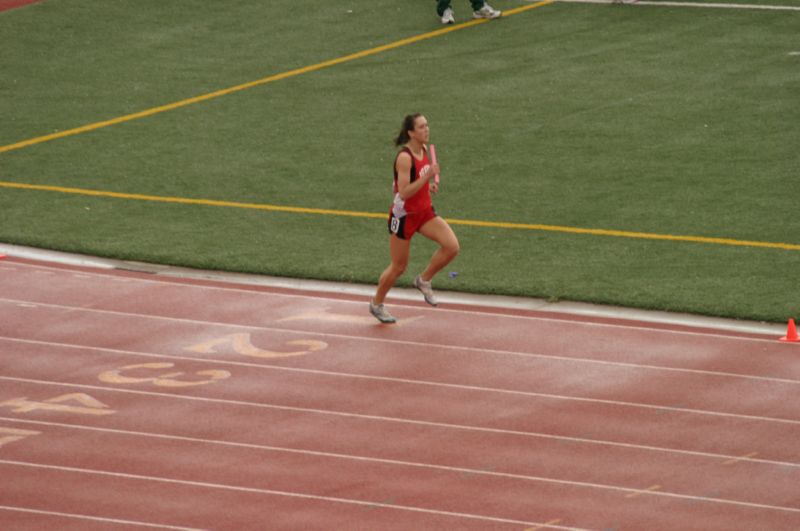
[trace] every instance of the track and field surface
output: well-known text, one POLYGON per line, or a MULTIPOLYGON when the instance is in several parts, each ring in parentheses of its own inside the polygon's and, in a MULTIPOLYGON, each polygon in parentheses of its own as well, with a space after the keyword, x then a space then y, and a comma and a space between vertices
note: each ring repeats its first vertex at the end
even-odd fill
POLYGON ((797 529, 800 525, 800 457, 796 442, 800 436, 800 347, 756 334, 464 306, 433 308, 411 302, 393 304, 400 326, 381 326, 366 313, 366 302, 355 297, 201 281, 168 279, 136 272, 107 271, 15 259, 0 260, 0 461, 0 522, 4 528, 115 529, 570 529, 797 529))
MULTIPOLYGON (((441 193, 435 198, 437 212, 451 221, 462 244, 451 291, 525 296, 784 323, 800 313, 800 293, 795 277, 800 228, 790 187, 800 163, 796 147, 798 64, 796 0, 765 0, 766 10, 739 5, 598 5, 495 0, 503 19, 475 24, 467 8, 456 8, 458 24, 444 29, 429 1, 376 0, 356 5, 308 0, 240 1, 233 4, 190 1, 103 2, 51 0, 1 13, 0 32, 4 34, 0 142, 0 238, 2 242, 128 260, 287 277, 370 283, 385 266, 385 213, 391 201, 392 138, 406 112, 425 112, 443 165, 441 193)), ((412 270, 430 255, 425 248, 412 256, 412 270)))

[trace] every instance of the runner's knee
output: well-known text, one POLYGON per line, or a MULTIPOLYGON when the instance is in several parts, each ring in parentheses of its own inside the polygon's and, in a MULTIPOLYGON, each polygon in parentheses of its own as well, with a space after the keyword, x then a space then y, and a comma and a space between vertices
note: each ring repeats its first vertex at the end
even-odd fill
POLYGON ((443 250, 451 257, 451 259, 456 257, 460 251, 460 246, 458 240, 454 238, 453 240, 446 243, 442 246, 443 250))
POLYGON ((407 261, 403 261, 401 262, 392 262, 391 267, 392 273, 397 277, 401 276, 406 270, 407 266, 407 261))

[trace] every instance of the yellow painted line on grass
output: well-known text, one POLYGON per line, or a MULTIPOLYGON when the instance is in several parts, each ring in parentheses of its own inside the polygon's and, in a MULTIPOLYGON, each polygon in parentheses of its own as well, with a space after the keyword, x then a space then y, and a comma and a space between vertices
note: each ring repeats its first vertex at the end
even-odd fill
MULTIPOLYGON (((0 188, 7 188, 34 191, 44 191, 87 196, 205 206, 210 206, 305 214, 385 219, 388 213, 380 213, 338 210, 237 202, 207 199, 200 199, 125 193, 77 188, 0 181, 0 188)), ((779 243, 693 236, 670 235, 650 233, 536 224, 466 220, 446 218, 450 224, 477 227, 569 233, 587 235, 621 237, 627 238, 697 243, 800 251, 800 244, 779 243)))
POLYGON ((623 237, 640 239, 661 240, 750 247, 768 248, 790 250, 800 250, 800 245, 796 244, 740 240, 724 238, 675 235, 600 229, 594 229, 575 227, 532 224, 462 220, 448 218, 447 221, 452 224, 497 228, 533 230, 605 236, 623 237))
POLYGON ((387 214, 299 207, 235 202, 218 200, 175 197, 125 193, 86 189, 44 185, 38 185, 8 182, 0 182, 0 187, 29 190, 55 192, 88 196, 103 197, 132 200, 207 206, 225 207, 295 213, 359 217, 385 218, 387 214))
MULTIPOLYGON (((356 60, 464 29, 488 22, 486 19, 477 19, 404 39, 370 49, 300 68, 288 71, 257 80, 176 102, 107 120, 94 123, 71 129, 37 137, 0 147, 0 153, 16 150, 57 139, 80 134, 169 111, 281 80, 324 69, 333 66, 356 60)), ((546 0, 529 5, 509 10, 503 14, 507 17, 552 3, 556 0, 546 0)))

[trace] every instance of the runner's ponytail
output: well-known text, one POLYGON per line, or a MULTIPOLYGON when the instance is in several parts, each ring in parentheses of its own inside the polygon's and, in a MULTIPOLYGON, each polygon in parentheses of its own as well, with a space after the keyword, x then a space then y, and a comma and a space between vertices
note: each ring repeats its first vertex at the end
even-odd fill
POLYGON ((420 113, 413 114, 409 114, 404 117, 400 133, 398 135, 394 141, 395 146, 399 146, 404 145, 409 142, 410 138, 408 133, 414 129, 416 119, 422 114, 420 113))

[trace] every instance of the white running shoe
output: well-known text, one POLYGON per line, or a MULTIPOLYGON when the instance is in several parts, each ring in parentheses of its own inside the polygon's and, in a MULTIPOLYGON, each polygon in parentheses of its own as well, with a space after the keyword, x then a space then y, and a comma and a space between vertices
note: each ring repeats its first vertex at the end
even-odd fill
POLYGON ((480 9, 473 12, 473 18, 478 19, 482 18, 489 19, 494 19, 498 18, 502 15, 501 11, 493 9, 487 2, 480 9))
POLYGON ((432 306, 437 306, 438 302, 434 295, 430 281, 425 281, 418 275, 413 282, 414 287, 418 289, 424 296, 425 302, 432 306))
POLYGON ((383 304, 374 305, 371 301, 369 307, 371 314, 375 317, 382 323, 388 323, 386 324, 396 323, 396 319, 386 311, 383 304))
POLYGON ((455 22, 454 16, 454 12, 452 8, 448 7, 449 8, 446 8, 441 18, 441 23, 444 24, 454 24, 455 22))

